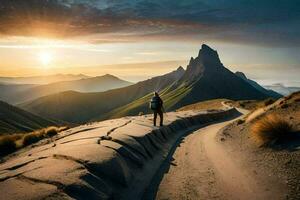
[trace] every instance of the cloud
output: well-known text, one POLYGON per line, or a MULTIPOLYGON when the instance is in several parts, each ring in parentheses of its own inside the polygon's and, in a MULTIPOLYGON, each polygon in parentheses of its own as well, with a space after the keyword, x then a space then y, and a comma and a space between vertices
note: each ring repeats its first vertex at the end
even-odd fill
POLYGON ((222 0, 139 0, 27 0, 0 0, 0 35, 5 36, 31 36, 64 38, 77 37, 83 38, 88 36, 90 43, 129 42, 148 40, 185 40, 189 41, 208 40, 218 40, 231 42, 248 43, 258 45, 281 46, 300 46, 300 40, 298 36, 300 32, 300 2, 296 0, 287 1, 281 0, 234 0, 228 1, 222 0))

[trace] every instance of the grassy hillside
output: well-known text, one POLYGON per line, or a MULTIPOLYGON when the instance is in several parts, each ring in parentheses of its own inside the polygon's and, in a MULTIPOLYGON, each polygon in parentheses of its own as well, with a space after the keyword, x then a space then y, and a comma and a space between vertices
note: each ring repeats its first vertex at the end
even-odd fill
POLYGON ((135 101, 156 90, 162 90, 180 78, 184 72, 182 68, 179 69, 170 73, 160 76, 126 87, 98 93, 82 93, 70 91, 44 97, 38 99, 21 105, 20 106, 26 110, 33 112, 41 116, 46 116, 49 118, 58 119, 75 123, 84 123, 92 119, 100 118, 115 109, 123 106, 135 101))
POLYGON ((0 135, 3 134, 21 132, 28 132, 50 126, 56 125, 56 123, 52 121, 43 118, 32 114, 28 112, 8 104, 4 102, 0 101, 0 135))
MULTIPOLYGON (((164 106, 166 111, 175 110, 184 106, 204 101, 223 98, 235 100, 252 99, 264 99, 270 97, 266 94, 261 92, 250 84, 237 76, 233 73, 221 65, 221 63, 217 63, 212 66, 203 64, 195 59, 196 63, 189 64, 190 71, 187 70, 184 75, 184 79, 179 80, 166 88, 161 92, 161 96, 164 101, 164 106), (198 76, 195 77, 195 73, 199 73, 198 76)), ((96 119, 100 119, 115 118, 130 115, 136 115, 141 112, 148 113, 152 111, 148 108, 148 104, 153 94, 148 94, 143 97, 136 100, 126 105, 120 107, 96 119)))
POLYGON ((224 98, 234 100, 265 99, 271 96, 261 91, 223 66, 220 60, 217 52, 206 45, 203 45, 196 58, 191 58, 186 71, 181 68, 166 75, 153 78, 149 80, 140 82, 131 86, 100 93, 88 93, 86 94, 74 92, 66 92, 44 97, 21 105, 21 107, 31 112, 34 112, 39 115, 75 123, 82 123, 93 120, 101 120, 120 117, 128 115, 136 115, 141 112, 148 113, 151 111, 148 107, 153 91, 160 91, 161 96, 164 101, 164 106, 167 111, 175 110, 186 105, 208 100, 224 98))
POLYGON ((214 100, 210 100, 197 103, 185 106, 177 110, 180 110, 178 111, 195 110, 202 111, 215 109, 216 110, 224 108, 222 102, 227 102, 231 100, 225 99, 212 99, 214 100))
MULTIPOLYGON (((98 118, 94 119, 95 120, 101 120, 109 118, 117 118, 125 116, 136 115, 141 112, 145 114, 153 112, 149 109, 149 103, 152 97, 153 97, 153 93, 149 93, 143 97, 136 100, 128 104, 115 109, 108 113, 98 118)), ((175 105, 191 91, 193 87, 193 85, 183 85, 175 89, 173 89, 173 84, 161 91, 160 95, 164 102, 164 107, 166 111, 170 111, 175 105)))
POLYGON ((18 94, 23 93, 23 92, 31 89, 32 88, 36 87, 38 85, 30 84, 10 84, 0 83, 0 100, 2 101, 9 102, 12 104, 16 103, 15 102, 15 99, 18 99, 18 94))

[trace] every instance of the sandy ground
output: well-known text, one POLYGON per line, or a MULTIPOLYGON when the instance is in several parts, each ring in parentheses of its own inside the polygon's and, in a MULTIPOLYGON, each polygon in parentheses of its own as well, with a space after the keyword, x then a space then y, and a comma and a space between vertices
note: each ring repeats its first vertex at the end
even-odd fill
POLYGON ((152 115, 128 117, 89 124, 67 130, 52 138, 24 148, 3 160, 0 164, 0 199, 25 199, 90 199, 122 199, 126 200, 141 199, 147 187, 168 156, 170 151, 179 139, 200 127, 206 126, 220 120, 226 120, 240 114, 234 108, 221 111, 200 112, 188 111, 174 112, 168 113, 164 127, 152 127, 152 115))
MULTIPOLYGON (((129 117, 92 124, 75 128, 67 131, 47 143, 41 142, 19 151, 9 157, 0 164, 0 199, 99 199, 176 199, 234 199, 246 200, 251 199, 300 199, 299 172, 300 151, 294 150, 275 151, 259 148, 251 143, 249 135, 249 122, 239 123, 237 116, 243 117, 247 114, 246 110, 239 109, 243 116, 234 109, 229 109, 225 111, 197 113, 193 111, 168 113, 166 126, 159 129, 152 126, 152 116, 129 117)), ((278 104, 281 108, 270 108, 267 112, 276 112, 290 120, 300 128, 299 118, 300 114, 299 99, 297 106, 278 104)), ((223 107, 229 107, 223 103, 223 107)))
POLYGON ((223 145, 223 141, 216 137, 219 131, 234 120, 219 123, 202 128, 188 135, 181 140, 170 156, 167 163, 161 169, 157 176, 162 178, 154 180, 148 191, 144 194, 144 199, 157 199, 161 200, 172 199, 245 199, 282 199, 283 195, 279 185, 266 178, 263 181, 255 171, 255 168, 242 162, 238 157, 247 155, 238 155, 231 152, 223 145))
POLYGON ((299 134, 300 126, 300 93, 292 95, 295 97, 286 97, 263 109, 259 109, 248 116, 246 122, 240 124, 235 122, 226 127, 223 131, 219 133, 217 137, 219 140, 223 137, 223 146, 231 155, 235 157, 247 168, 255 170, 253 176, 259 181, 260 185, 264 185, 269 190, 276 190, 279 196, 278 199, 300 199, 300 172, 299 168, 300 164, 300 138, 295 136, 292 140, 285 141, 283 144, 275 146, 272 148, 260 148, 251 135, 251 126, 255 123, 257 119, 266 115, 275 115, 279 116, 284 120, 288 122, 292 125, 295 134, 299 134))

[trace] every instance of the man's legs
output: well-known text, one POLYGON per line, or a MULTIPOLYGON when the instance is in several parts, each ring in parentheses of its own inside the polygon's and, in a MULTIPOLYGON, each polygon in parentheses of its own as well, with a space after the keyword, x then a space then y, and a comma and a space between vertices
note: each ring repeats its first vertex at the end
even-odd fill
POLYGON ((154 117, 153 122, 154 126, 156 126, 157 112, 158 111, 154 111, 154 117))
POLYGON ((163 126, 163 114, 162 110, 159 110, 158 115, 159 113, 160 119, 160 126, 163 126))

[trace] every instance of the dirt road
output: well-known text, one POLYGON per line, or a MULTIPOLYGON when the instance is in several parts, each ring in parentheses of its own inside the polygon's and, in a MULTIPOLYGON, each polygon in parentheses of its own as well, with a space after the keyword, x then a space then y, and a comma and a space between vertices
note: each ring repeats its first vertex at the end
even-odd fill
POLYGON ((224 122, 208 126, 200 129, 188 135, 181 140, 174 152, 168 159, 168 161, 162 168, 153 184, 147 192, 144 199, 157 199, 161 200, 172 199, 229 199, 278 199, 275 192, 268 189, 266 185, 260 183, 253 175, 253 169, 248 168, 239 163, 239 159, 227 152, 222 145, 222 141, 216 140, 216 134, 224 127, 233 121, 224 122))

